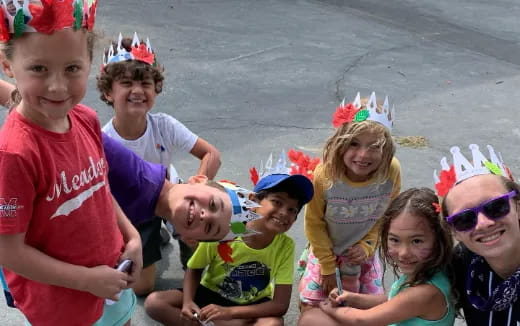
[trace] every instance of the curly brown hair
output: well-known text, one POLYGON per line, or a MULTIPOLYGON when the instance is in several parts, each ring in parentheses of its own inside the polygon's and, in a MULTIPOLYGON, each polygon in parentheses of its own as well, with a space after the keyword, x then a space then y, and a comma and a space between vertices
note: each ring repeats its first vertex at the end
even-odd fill
POLYGON ((453 279, 453 274, 451 268, 451 264, 453 248, 453 239, 449 230, 446 224, 442 222, 436 207, 439 203, 438 198, 432 190, 428 188, 410 188, 399 195, 392 201, 382 217, 381 228, 379 243, 381 247, 380 256, 385 271, 387 265, 392 266, 393 274, 398 275, 397 267, 389 254, 388 245, 388 236, 391 222, 400 215, 405 212, 425 219, 435 235, 434 247, 432 251, 433 255, 423 264, 419 268, 413 277, 407 279, 403 286, 414 286, 426 283, 436 272, 445 271, 450 279, 453 279))
MULTIPOLYGON (((112 102, 106 98, 105 94, 111 91, 113 83, 124 78, 129 78, 133 80, 143 80, 149 78, 154 79, 155 90, 156 94, 160 94, 162 90, 164 78, 163 74, 164 70, 163 66, 158 64, 157 62, 152 65, 136 60, 127 60, 106 65, 102 68, 99 76, 97 76, 97 87, 100 93, 100 99, 107 104, 113 106, 112 102)), ((130 53, 132 45, 132 39, 128 38, 123 38, 121 46, 130 53)), ((114 49, 117 48, 117 42, 112 41, 112 45, 114 49)), ((106 57, 108 54, 108 48, 105 52, 106 57)))

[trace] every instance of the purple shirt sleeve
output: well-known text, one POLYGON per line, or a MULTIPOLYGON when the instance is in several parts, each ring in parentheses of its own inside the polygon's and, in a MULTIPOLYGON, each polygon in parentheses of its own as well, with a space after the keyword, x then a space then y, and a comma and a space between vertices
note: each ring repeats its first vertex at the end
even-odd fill
POLYGON ((154 213, 158 198, 166 178, 166 168, 161 165, 148 162, 142 159, 130 150, 126 148, 121 144, 104 133, 102 133, 104 150, 109 169, 108 176, 111 192, 126 215, 135 226, 155 218, 154 213))

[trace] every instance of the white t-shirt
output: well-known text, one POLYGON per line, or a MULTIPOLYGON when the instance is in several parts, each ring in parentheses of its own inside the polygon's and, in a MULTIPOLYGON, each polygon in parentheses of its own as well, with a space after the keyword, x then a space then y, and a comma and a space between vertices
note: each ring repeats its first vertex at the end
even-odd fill
POLYGON ((103 132, 121 143, 126 147, 142 158, 153 163, 159 163, 167 167, 173 163, 174 152, 180 150, 186 152, 190 152, 193 148, 198 138, 198 136, 192 132, 180 122, 171 116, 164 113, 157 113, 155 114, 147 113, 147 124, 145 133, 139 138, 135 140, 127 140, 121 137, 114 128, 112 119, 102 128, 103 132))

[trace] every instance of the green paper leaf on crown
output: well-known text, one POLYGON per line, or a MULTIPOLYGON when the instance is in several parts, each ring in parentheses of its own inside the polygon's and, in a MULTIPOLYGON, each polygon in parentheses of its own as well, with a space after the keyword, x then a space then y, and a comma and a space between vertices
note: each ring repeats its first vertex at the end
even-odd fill
POLYGON ((365 121, 369 116, 369 111, 367 109, 363 109, 359 111, 358 111, 355 116, 354 118, 354 122, 358 122, 365 121))
POLYGON ((234 222, 230 224, 230 228, 233 233, 236 234, 244 234, 246 231, 246 227, 244 223, 240 222, 234 222))
POLYGON ((13 23, 14 27, 14 33, 15 37, 17 37, 21 36, 25 29, 25 18, 22 7, 16 13, 13 23))
POLYGON ((73 12, 74 18, 74 28, 75 30, 79 30, 82 26, 83 12, 83 2, 81 1, 76 1, 74 4, 74 14, 73 12))
POLYGON ((502 176, 502 172, 500 168, 497 164, 487 161, 486 162, 485 160, 484 165, 492 174, 502 176))

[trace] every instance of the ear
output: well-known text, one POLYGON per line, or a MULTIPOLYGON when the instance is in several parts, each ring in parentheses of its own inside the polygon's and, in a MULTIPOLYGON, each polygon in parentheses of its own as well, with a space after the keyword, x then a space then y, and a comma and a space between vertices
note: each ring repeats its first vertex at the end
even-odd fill
POLYGON ((206 183, 208 180, 207 176, 203 175, 198 175, 194 176, 191 176, 188 180, 188 184, 206 183))
POLYGON ((3 72, 9 77, 14 79, 14 75, 12 71, 11 64, 5 57, 3 53, 2 54, 0 50, 0 59, 3 72))
POLYGON ((112 101, 114 101, 112 96, 111 96, 109 92, 104 92, 103 94, 106 100, 112 103, 114 102, 112 101))

